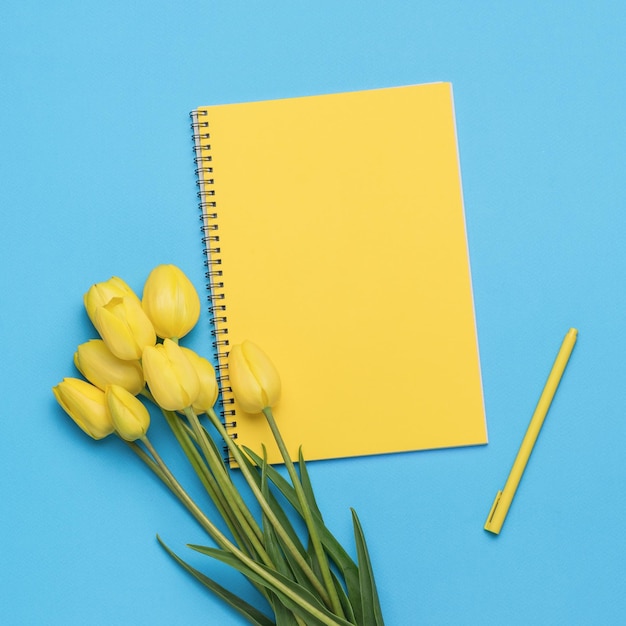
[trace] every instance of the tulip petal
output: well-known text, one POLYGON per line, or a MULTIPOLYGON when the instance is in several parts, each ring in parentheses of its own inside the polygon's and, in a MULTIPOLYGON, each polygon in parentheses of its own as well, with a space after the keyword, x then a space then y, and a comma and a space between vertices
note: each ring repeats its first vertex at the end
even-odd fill
POLYGON ((145 346, 152 345, 156 342, 156 336, 153 326, 138 301, 132 298, 122 297, 114 297, 106 305, 97 307, 94 316, 94 324, 107 346, 114 355, 123 360, 136 360, 140 359, 145 346))
POLYGON ((105 406, 104 392, 91 384, 82 380, 74 378, 66 378, 52 389, 58 402, 64 410, 85 433, 95 439, 100 439, 106 437, 114 431, 113 424, 105 406))
POLYGON ((199 297, 192 283, 180 269, 173 265, 159 265, 152 270, 144 286, 142 301, 143 308, 154 325, 157 335, 162 338, 180 338, 186 335, 197 323, 200 313, 200 302, 199 297))
POLYGON ((117 385, 109 385, 105 392, 105 400, 114 426, 119 435, 124 439, 128 441, 134 441, 143 437, 147 432, 150 422, 150 417, 148 411, 141 401, 122 387, 117 385))
POLYGON ((197 372, 179 345, 175 342, 169 339, 165 339, 163 345, 164 350, 172 366, 172 368, 180 387, 184 394, 186 401, 185 407, 190 406, 197 399, 200 389, 200 384, 197 372))
POLYGON ((242 350, 245 358, 252 373, 263 391, 264 397, 264 408, 267 406, 272 406, 278 401, 281 391, 281 384, 279 375, 275 367, 267 355, 257 345, 247 339, 242 344, 242 350))
POLYGON ((198 377, 193 367, 178 345, 167 338, 162 345, 149 346, 144 349, 142 362, 145 377, 151 392, 158 404, 164 409, 174 411, 182 410, 192 405, 199 393, 199 382, 198 377))
POLYGON ((133 298, 139 301, 139 299, 130 287, 120 277, 113 277, 106 281, 94 284, 90 288, 85 294, 83 299, 86 311, 92 322, 95 320, 95 309, 100 306, 105 306, 113 297, 126 297, 133 298))
POLYGON ((83 376, 93 384, 104 391, 107 385, 114 384, 120 385, 134 395, 138 394, 144 387, 143 372, 139 360, 122 360, 115 356, 101 339, 93 339, 78 346, 74 356, 74 363, 83 376))
POLYGON ((228 362, 229 382, 238 403, 242 410, 249 413, 259 413, 267 405, 265 395, 245 356, 241 345, 233 345, 229 353, 228 362))
POLYGON ((202 357, 192 350, 181 346, 182 350, 195 370, 199 380, 199 394, 193 404, 193 408, 197 415, 207 412, 207 410, 213 407, 217 399, 219 392, 214 368, 208 360, 202 357))

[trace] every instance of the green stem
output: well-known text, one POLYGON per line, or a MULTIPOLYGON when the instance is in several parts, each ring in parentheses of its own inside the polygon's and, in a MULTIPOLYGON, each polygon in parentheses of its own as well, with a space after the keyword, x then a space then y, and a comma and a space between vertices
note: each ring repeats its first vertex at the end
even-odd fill
MULTIPOLYGON (((213 539, 217 542, 220 547, 225 548, 225 542, 221 539, 227 540, 215 525, 210 521, 176 479, 149 440, 145 435, 141 440, 144 444, 152 456, 159 471, 158 475, 164 478, 164 482, 192 514, 201 525, 213 539)), ((140 455, 143 461, 145 456, 140 455)), ((148 465, 153 469, 152 464, 148 465)))
POLYGON ((215 477, 205 462, 196 447, 195 438, 189 428, 174 412, 161 410, 171 430, 214 504, 240 547, 254 554, 254 549, 249 538, 237 519, 233 510, 233 506, 220 488, 215 477))
POLYGON ((216 542, 219 547, 232 554, 272 586, 295 602, 312 616, 327 626, 336 626, 341 623, 326 615, 268 572, 253 559, 244 553, 225 536, 221 532, 203 513, 180 484, 163 461, 146 436, 143 436, 142 441, 154 459, 153 461, 136 445, 131 447, 139 456, 163 481, 198 521, 205 530, 216 542))
POLYGON ((206 434, 201 425, 197 416, 191 407, 185 408, 185 414, 191 426, 197 442, 201 449, 211 469, 223 492, 232 504, 232 509, 242 527, 265 563, 272 566, 271 561, 261 542, 263 537, 262 532, 254 518, 227 474, 220 458, 215 458, 215 451, 206 438, 206 434))
POLYGON ((328 559, 319 536, 318 530, 300 480, 276 422, 270 407, 265 407, 263 411, 279 449, 290 477, 302 510, 302 514, 310 536, 314 550, 318 560, 323 580, 331 600, 333 610, 339 615, 344 616, 340 600, 331 575, 328 559))
MULTIPOLYGON (((209 442, 205 440, 206 435, 192 409, 188 408, 185 412, 192 427, 190 435, 187 432, 186 427, 179 419, 175 412, 162 410, 168 424, 188 457, 205 488, 231 531, 240 544, 244 537, 256 552, 264 563, 271 566, 272 562, 262 543, 262 534, 256 521, 247 508, 240 495, 230 480, 220 458, 215 459, 215 453, 209 442), (180 437, 191 435, 200 447, 209 466, 209 469, 193 454, 196 450, 188 450, 195 457, 191 459, 180 437), (238 533, 231 520, 234 516, 235 525, 239 525, 242 535, 238 533)), ((159 406, 145 387, 141 394, 157 406, 159 406)))
POLYGON ((279 521, 271 507, 263 495, 247 466, 239 448, 227 431, 215 412, 212 408, 207 414, 227 445, 229 450, 265 514, 272 526, 296 561, 327 607, 333 608, 330 598, 324 586, 319 580, 309 564, 298 549, 279 521))
POLYGON ((156 462, 135 442, 124 440, 119 438, 126 443, 166 485, 171 488, 168 478, 156 462))

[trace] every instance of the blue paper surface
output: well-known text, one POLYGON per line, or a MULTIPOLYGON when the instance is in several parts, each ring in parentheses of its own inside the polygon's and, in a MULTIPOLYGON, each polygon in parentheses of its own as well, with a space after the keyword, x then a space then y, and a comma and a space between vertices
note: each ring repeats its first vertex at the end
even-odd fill
MULTIPOLYGON (((624 120, 626 7, 621 2, 330 2, 123 2, 6 0, 0 25, 0 204, 0 270, 3 414, 0 423, 0 551, 1 555, 0 621, 13 625, 244 624, 180 570, 155 543, 157 531, 177 551, 204 539, 191 519, 120 441, 90 441, 56 406, 50 387, 75 372, 71 359, 76 345, 95 335, 82 309, 82 295, 92 283, 119 274, 137 291, 156 263, 176 263, 202 291, 204 278, 188 112, 199 105, 365 89, 444 80, 453 83, 489 436, 489 446, 315 463, 309 469, 330 527, 351 546, 350 505, 357 510, 367 535, 387 622, 390 626, 420 624, 615 624, 624 619, 626 391, 625 336, 626 124, 624 120), (494 537, 482 529, 497 489, 501 489, 563 336, 570 326, 578 327, 580 337, 500 536, 494 537)), ((190 559, 243 594, 249 591, 237 575, 190 554, 190 559)), ((205 318, 189 338, 192 346, 208 355, 209 330, 205 318)), ((156 422, 155 438, 166 431, 156 422)))

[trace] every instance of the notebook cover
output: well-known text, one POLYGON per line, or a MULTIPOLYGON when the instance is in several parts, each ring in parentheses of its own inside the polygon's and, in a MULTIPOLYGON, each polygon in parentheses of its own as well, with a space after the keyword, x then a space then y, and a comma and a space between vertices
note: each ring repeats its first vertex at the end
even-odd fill
MULTIPOLYGON (((275 412, 282 434, 295 457, 300 446, 308 460, 469 445, 487 443, 487 437, 451 87, 447 82, 423 85, 258 102, 201 107, 192 113, 208 261, 217 361, 224 375, 228 347, 249 338, 267 352, 280 372, 284 390, 275 412)), ((240 410, 223 380, 224 415, 239 443, 259 452, 264 443, 271 463, 280 459, 262 415, 249 415, 240 410)))

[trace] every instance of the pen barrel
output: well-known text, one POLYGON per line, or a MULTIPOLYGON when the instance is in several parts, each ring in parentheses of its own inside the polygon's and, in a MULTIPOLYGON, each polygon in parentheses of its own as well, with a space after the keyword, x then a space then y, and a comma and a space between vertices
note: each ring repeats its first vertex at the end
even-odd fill
POLYGON ((510 475, 505 486, 505 493, 508 488, 516 489, 542 427, 572 351, 576 340, 576 331, 572 328, 567 334, 561 346, 536 407, 518 452, 510 475))
POLYGON ((573 349, 577 338, 577 330, 572 328, 567 333, 562 343, 519 449, 503 490, 497 496, 484 529, 495 533, 499 533, 527 464, 536 441, 573 349))

